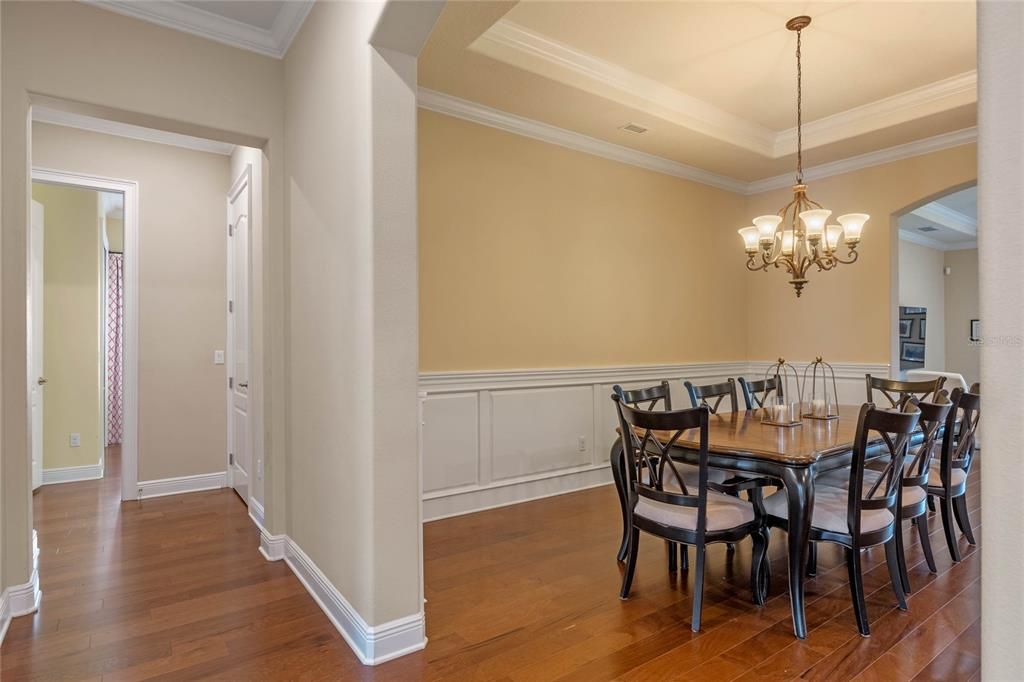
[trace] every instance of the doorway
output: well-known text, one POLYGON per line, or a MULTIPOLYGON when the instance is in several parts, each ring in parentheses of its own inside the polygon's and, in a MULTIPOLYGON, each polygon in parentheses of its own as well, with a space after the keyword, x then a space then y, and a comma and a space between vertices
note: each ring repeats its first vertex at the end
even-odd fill
MULTIPOLYGON (((119 453, 122 442, 127 449, 133 428, 130 410, 111 412, 111 405, 121 408, 123 365, 124 309, 111 310, 108 297, 110 276, 120 279, 121 268, 109 265, 114 257, 122 264, 127 225, 134 229, 130 206, 134 199, 132 183, 39 169, 32 170, 32 209, 28 249, 29 271, 27 316, 28 392, 33 491, 43 485, 103 478, 107 463, 106 447, 113 443, 119 453), (108 352, 108 344, 117 344, 117 353, 108 352), (111 328, 111 312, 117 324, 111 328)), ((121 301, 126 293, 119 286, 113 293, 121 301)))

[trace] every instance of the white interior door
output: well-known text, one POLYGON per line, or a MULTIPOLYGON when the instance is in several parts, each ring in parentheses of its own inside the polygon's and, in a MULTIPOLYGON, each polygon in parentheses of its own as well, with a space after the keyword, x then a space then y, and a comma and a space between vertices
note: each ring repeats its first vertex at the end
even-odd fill
POLYGON ((28 389, 30 402, 32 475, 32 490, 37 489, 42 483, 43 451, 43 388, 45 381, 43 358, 43 330, 44 314, 43 307, 44 208, 39 202, 31 201, 30 251, 30 275, 28 332, 30 336, 28 345, 29 355, 28 389))
POLYGON ((228 312, 228 338, 229 414, 228 434, 229 444, 229 473, 231 485, 247 505, 249 500, 249 481, 251 469, 250 414, 249 404, 250 390, 249 361, 250 343, 249 310, 250 272, 250 174, 247 170, 236 182, 228 200, 229 235, 228 240, 228 312))

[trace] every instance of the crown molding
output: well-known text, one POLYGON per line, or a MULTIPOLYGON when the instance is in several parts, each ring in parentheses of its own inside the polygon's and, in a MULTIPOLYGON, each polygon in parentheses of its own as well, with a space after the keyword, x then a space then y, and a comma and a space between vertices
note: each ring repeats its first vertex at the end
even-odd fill
POLYGON ((534 120, 512 114, 433 90, 419 88, 418 93, 418 105, 422 108, 586 153, 712 186, 736 193, 744 193, 746 186, 744 182, 687 165, 594 138, 534 120))
POLYGON ((775 145, 775 132, 728 112, 707 102, 579 50, 505 19, 500 19, 469 46, 471 50, 562 83, 637 109, 724 142, 768 156, 772 155, 775 145))
POLYGON ((898 232, 899 239, 905 241, 919 245, 941 251, 952 251, 977 248, 977 241, 973 240, 951 243, 944 242, 918 233, 911 230, 906 230, 900 229, 898 232))
MULTIPOLYGON (((770 158, 780 158, 796 152, 796 127, 777 132, 721 109, 710 103, 577 49, 506 19, 500 19, 469 46, 471 50, 538 75, 642 111, 699 133, 770 158)), ((806 123, 803 127, 803 147, 807 149, 834 143, 918 119, 977 101, 977 72, 970 71, 806 123)))
POLYGON ((280 59, 284 57, 291 43, 312 7, 315 0, 290 0, 283 3, 270 31, 173 0, 150 0, 143 2, 128 0, 80 0, 81 2, 151 23, 181 31, 238 48, 280 59))
POLYGON ((179 147, 192 150, 230 156, 234 149, 234 145, 227 143, 102 119, 80 114, 34 106, 32 110, 32 121, 84 130, 154 143, 179 147))
POLYGON ((977 237, 977 223, 975 219, 965 214, 933 201, 912 211, 913 214, 921 218, 972 238, 977 237))
MULTIPOLYGON (((977 142, 977 127, 971 127, 851 157, 803 169, 805 181, 812 181, 930 153, 977 142)), ((793 173, 788 173, 748 183, 745 194, 755 194, 792 186, 794 179, 793 173)))
MULTIPOLYGON (((959 106, 977 102, 977 71, 971 71, 872 102, 826 117, 803 124, 803 144, 805 148, 812 148, 837 142, 888 127, 915 120, 959 106)), ((777 133, 773 156, 777 158, 796 153, 796 127, 777 133)))
MULTIPOLYGON (((792 172, 751 182, 747 182, 611 143, 426 88, 419 88, 418 93, 418 106, 428 110, 601 157, 692 181, 744 195, 751 195, 791 186, 794 181, 792 172)), ((816 180, 975 142, 977 138, 977 129, 972 127, 804 169, 805 180, 816 180)))

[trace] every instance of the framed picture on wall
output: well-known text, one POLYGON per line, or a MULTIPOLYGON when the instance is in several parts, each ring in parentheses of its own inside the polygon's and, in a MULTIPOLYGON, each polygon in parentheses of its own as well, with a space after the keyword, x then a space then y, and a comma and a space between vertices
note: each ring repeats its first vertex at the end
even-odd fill
POLYGON ((912 342, 903 342, 901 349, 901 360, 914 363, 923 363, 925 358, 925 344, 912 342))
POLYGON ((913 315, 925 313, 927 309, 924 307, 919 307, 903 306, 900 311, 904 314, 913 315))
POLYGON ((969 337, 969 341, 973 342, 977 342, 981 340, 980 327, 980 320, 976 319, 970 319, 969 337))
POLYGON ((913 319, 904 319, 900 318, 899 321, 899 338, 910 338, 912 330, 913 319))

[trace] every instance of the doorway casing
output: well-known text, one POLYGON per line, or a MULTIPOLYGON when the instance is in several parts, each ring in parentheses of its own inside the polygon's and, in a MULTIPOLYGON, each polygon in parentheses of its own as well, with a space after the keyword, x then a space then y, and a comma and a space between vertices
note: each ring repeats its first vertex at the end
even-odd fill
POLYGON ((138 499, 138 485, 138 321, 139 317, 138 292, 138 182, 44 168, 32 168, 31 180, 41 182, 103 192, 121 193, 124 197, 124 304, 123 327, 123 387, 122 500, 138 499))

